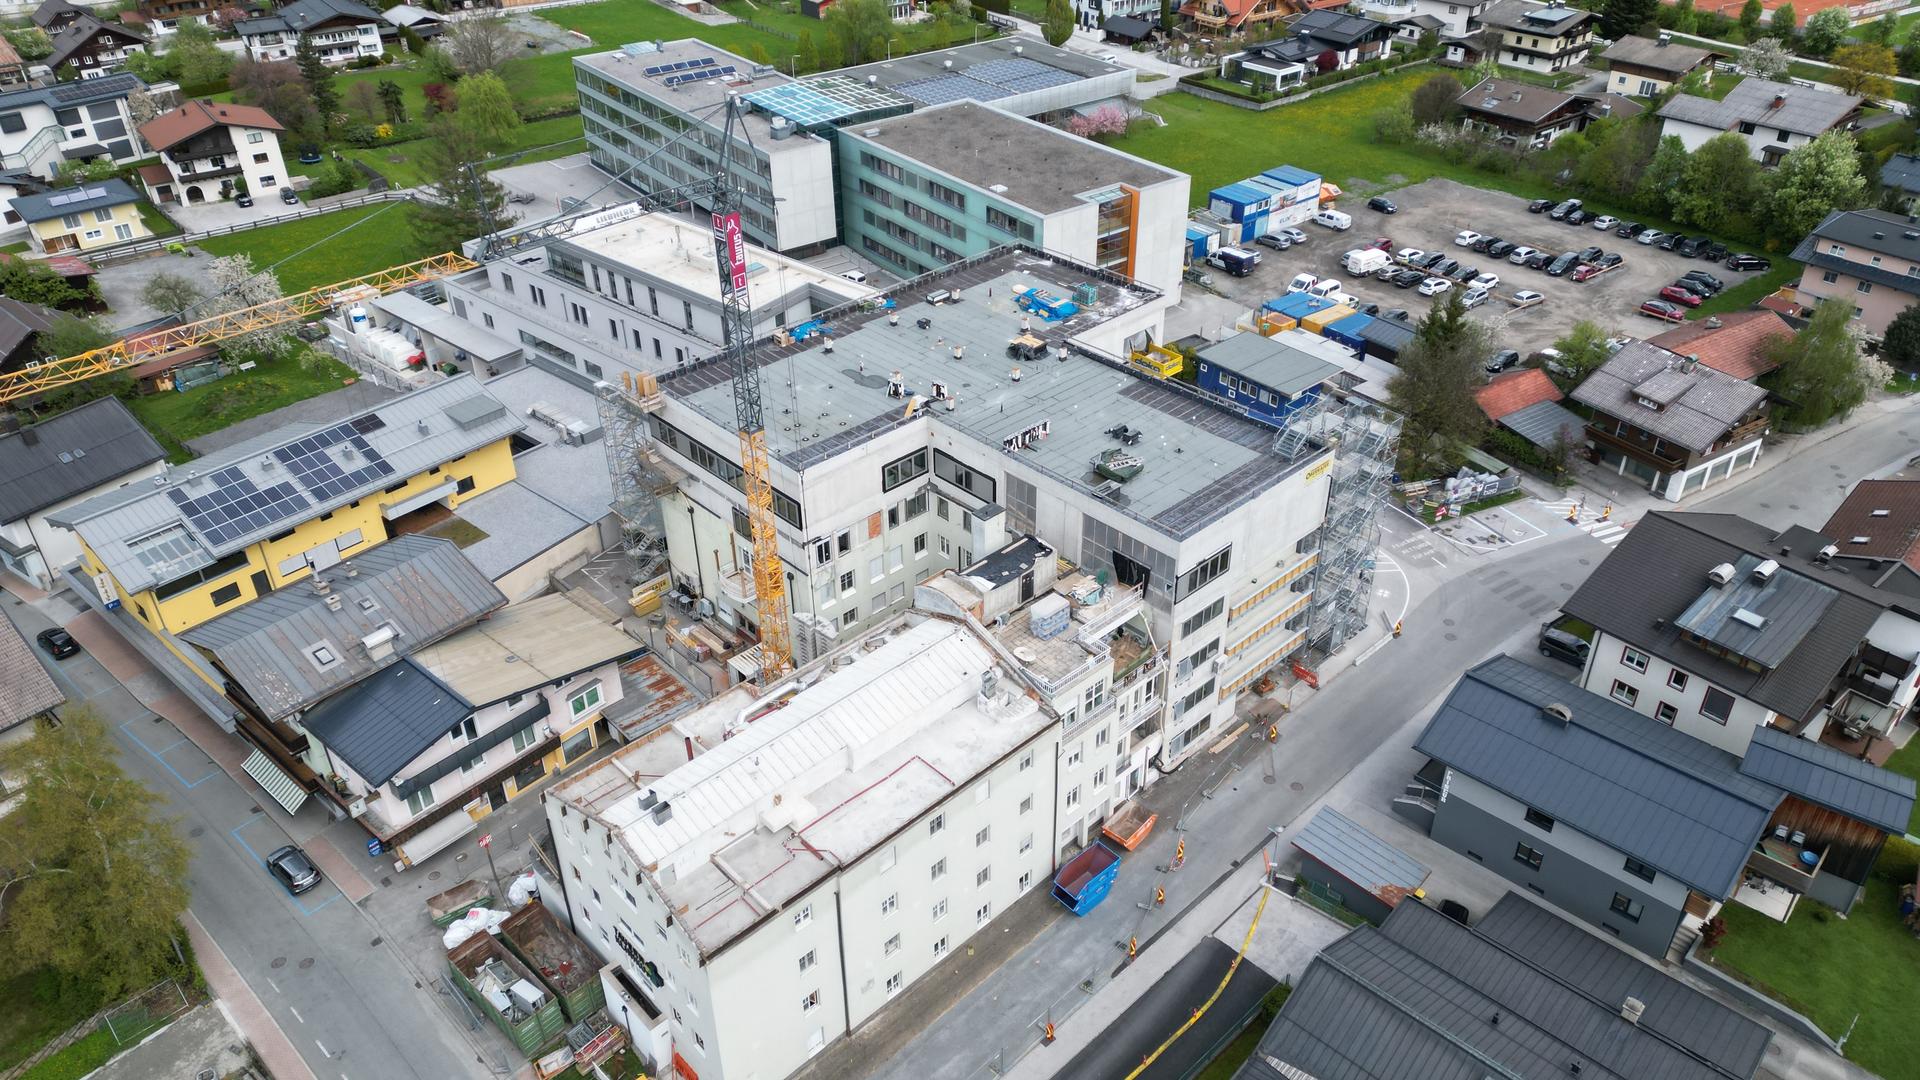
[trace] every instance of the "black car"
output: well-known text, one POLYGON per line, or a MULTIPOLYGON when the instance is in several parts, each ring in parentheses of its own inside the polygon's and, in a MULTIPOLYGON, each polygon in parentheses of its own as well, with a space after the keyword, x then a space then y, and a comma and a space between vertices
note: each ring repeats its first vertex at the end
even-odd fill
POLYGON ((1406 309, 1388 309, 1379 317, 1383 319, 1404 321, 1410 319, 1410 312, 1406 309))
POLYGON ((284 186, 279 189, 279 195, 280 199, 284 204, 293 205, 298 205, 299 201, 298 194, 290 187, 284 186))
POLYGON ((1500 240, 1488 246, 1485 253, 1489 256, 1497 260, 1505 259, 1514 249, 1518 245, 1502 240, 1500 240))
POLYGON ((1528 212, 1536 214, 1543 213, 1551 209, 1556 203, 1550 199, 1537 199, 1531 201, 1527 207, 1528 212))
POLYGON ((1578 254, 1578 261, 1582 263, 1595 263, 1604 253, 1603 249, 1598 246, 1590 246, 1581 250, 1578 254))
POLYGON ((1552 220, 1563 220, 1571 213, 1581 208, 1583 202, 1578 199, 1569 199, 1556 206, 1547 213, 1552 220))
POLYGON ((1615 235, 1622 238, 1635 238, 1648 227, 1643 224, 1636 222, 1624 222, 1615 231, 1615 235))
POLYGON ((1769 260, 1760 256, 1743 253, 1737 253, 1729 256, 1724 260, 1724 264, 1731 270, 1740 271, 1768 271, 1771 265, 1769 260))
POLYGON ((1703 237, 1690 237, 1679 242, 1674 249, 1675 253, 1683 257, 1692 258, 1700 256, 1708 241, 1703 237))
POLYGON ((1498 352, 1485 363, 1484 370, 1490 374, 1495 374, 1513 367, 1520 362, 1520 354, 1515 350, 1508 349, 1498 352))
POLYGON ((56 659, 62 659, 80 652, 81 647, 66 630, 56 627, 41 631, 36 636, 37 643, 50 655, 56 659))
POLYGON ((1566 252, 1553 259, 1546 269, 1548 275, 1557 277, 1563 276, 1580 262, 1578 252, 1566 252))
POLYGON ((1447 278, 1453 276, 1454 272, 1458 270, 1460 263, 1456 260, 1449 257, 1441 260, 1428 268, 1433 276, 1447 278))
POLYGON ((1712 292, 1717 293, 1725 288, 1725 282, 1703 270, 1691 270, 1682 276, 1681 281, 1698 281, 1712 292))
POLYGON ((1717 263, 1725 259, 1729 253, 1729 249, 1723 244, 1716 241, 1708 244, 1700 254, 1700 258, 1717 263))
POLYGON ((1462 282, 1468 282, 1479 276, 1481 272, 1477 266, 1462 266, 1447 276, 1462 282))
POLYGON ((1499 237, 1488 235, 1482 235, 1471 244, 1469 249, 1476 253, 1486 253, 1493 245, 1502 242, 1499 237))
POLYGON ((1583 226, 1595 216, 1582 209, 1577 209, 1567 214, 1562 220, 1564 224, 1575 226, 1583 226))
POLYGON ((235 196, 234 201, 237 207, 248 208, 254 206, 254 199, 250 194, 242 193, 235 196))
POLYGON ((1601 254, 1592 264, 1604 270, 1618 265, 1624 261, 1623 256, 1615 251, 1601 254))
POLYGON ((1413 287, 1425 279, 1427 275, 1420 270, 1412 269, 1406 269, 1398 272, 1391 280, 1393 285, 1403 289, 1413 287))
POLYGON ((1437 266, 1449 258, 1444 251, 1430 253, 1418 259, 1412 261, 1410 265, 1423 269, 1430 269, 1437 266))
POLYGON ((1675 251, 1678 245, 1687 239, 1683 234, 1675 233, 1662 238, 1655 246, 1662 250, 1675 251))
POLYGON ((1546 251, 1540 251, 1529 257, 1523 265, 1530 269, 1539 270, 1545 269, 1557 258, 1553 253, 1546 251))
POLYGON ((1584 667, 1590 647, 1589 642, 1567 631, 1556 628, 1551 622, 1542 626, 1538 642, 1539 651, 1544 656, 1565 661, 1574 665, 1584 667))
POLYGON ((1355 308, 1358 313, 1367 315, 1370 317, 1378 316, 1381 309, 1379 304, 1375 303, 1364 303, 1355 308))
POLYGON ((1368 200, 1367 204, 1368 208, 1383 214, 1392 215, 1398 212, 1398 206, 1386 198, 1376 196, 1368 200))
POLYGON ((292 845, 286 845, 270 853, 265 860, 268 870, 291 894, 296 895, 310 890, 319 884, 323 877, 303 851, 292 845))

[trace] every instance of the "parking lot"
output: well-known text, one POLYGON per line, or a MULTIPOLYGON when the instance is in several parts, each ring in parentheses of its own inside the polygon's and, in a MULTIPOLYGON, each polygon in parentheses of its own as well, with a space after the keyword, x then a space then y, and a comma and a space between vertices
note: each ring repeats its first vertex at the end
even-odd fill
POLYGON ((1435 178, 1388 194, 1400 211, 1390 216, 1366 208, 1363 199, 1343 200, 1340 208, 1353 216, 1353 228, 1341 233, 1310 223, 1301 226, 1309 241, 1283 252, 1259 245, 1262 262, 1248 277, 1236 278, 1218 270, 1211 271, 1215 286, 1251 308, 1285 292, 1291 279, 1300 272, 1341 279, 1343 290, 1387 310, 1402 308, 1419 319, 1435 300, 1375 278, 1352 278, 1339 264, 1345 251, 1366 246, 1377 237, 1391 237, 1394 251, 1410 247, 1429 251, 1445 250, 1450 257, 1501 276, 1492 299, 1471 311, 1471 317, 1493 324, 1499 345, 1528 353, 1551 345, 1582 319, 1595 319, 1611 333, 1646 338, 1666 328, 1664 323, 1636 312, 1639 305, 1690 269, 1705 269, 1730 287, 1753 276, 1699 259, 1689 259, 1585 226, 1573 227, 1527 211, 1527 199, 1435 178), (1463 229, 1493 235, 1521 245, 1559 253, 1595 245, 1624 256, 1622 265, 1583 284, 1453 246, 1453 237, 1463 229), (1523 289, 1543 293, 1546 301, 1517 311, 1504 299, 1523 289))

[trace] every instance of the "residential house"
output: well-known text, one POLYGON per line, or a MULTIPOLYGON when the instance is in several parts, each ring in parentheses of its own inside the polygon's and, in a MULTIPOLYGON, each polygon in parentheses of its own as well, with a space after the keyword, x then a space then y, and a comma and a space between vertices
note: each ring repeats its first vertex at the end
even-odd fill
POLYGON ((43 359, 44 355, 35 346, 36 336, 49 328, 60 315, 56 310, 0 296, 0 371, 16 371, 30 363, 43 359))
POLYGON ((1254 419, 1279 427, 1296 411, 1311 405, 1324 391, 1324 385, 1343 369, 1278 337, 1266 337, 1256 333, 1238 333, 1203 347, 1198 354, 1194 380, 1201 391, 1219 398, 1254 419))
POLYGON ((56 72, 71 64, 83 80, 103 77, 120 69, 130 54, 146 50, 147 40, 145 36, 122 24, 104 22, 95 16, 87 15, 69 24, 52 41, 53 51, 44 62, 56 72))
POLYGON ((1581 96, 1505 79, 1488 78, 1471 87, 1457 99, 1464 125, 1484 131, 1502 141, 1532 148, 1546 147, 1563 134, 1583 129, 1590 120, 1590 102, 1581 96))
MULTIPOLYGON (((117 398, 105 397, 71 409, 27 427, 0 436, 0 566, 39 590, 58 591, 56 574, 79 557, 79 545, 72 532, 50 525, 48 518, 96 495, 150 480, 165 469, 165 451, 117 398)), ((0 300, 0 341, 17 334, 28 340, 51 322, 50 312, 10 300, 0 300)))
POLYGON ((278 141, 283 126, 264 110, 250 106, 193 100, 140 126, 140 135, 161 157, 159 169, 149 166, 141 170, 144 185, 156 203, 177 202, 192 204, 227 198, 243 190, 264 196, 275 191, 289 176, 278 141))
POLYGON ((1901 563, 1920 571, 1920 481, 1899 479, 1866 479, 1859 481, 1819 531, 1832 538, 1837 549, 1834 557, 1852 560, 1865 560, 1876 564, 1901 563))
POLYGON ((411 30, 424 40, 432 40, 445 30, 448 20, 444 16, 424 8, 402 3, 384 10, 381 16, 392 26, 404 30, 411 30))
MULTIPOLYGON (((64 694, 52 679, 38 650, 26 640, 10 614, 0 616, 0 746, 31 736, 34 721, 50 714, 66 701, 64 694)), ((11 793, 11 787, 6 778, 0 776, 0 812, 4 812, 5 803, 11 793)))
POLYGON ((1837 540, 1800 526, 1781 532, 1731 515, 1655 512, 1644 517, 1565 604, 1565 611, 1597 628, 1581 685, 1697 739, 1742 755, 1758 731, 1773 728, 1879 761, 1891 752, 1890 734, 1913 707, 1920 664, 1920 576, 1901 564, 1842 558, 1837 540))
POLYGON ((106 156, 118 164, 136 160, 146 152, 135 137, 128 97, 145 86, 131 73, 100 78, 0 92, 0 168, 24 178, 19 182, 1 181, 16 188, 15 195, 27 193, 19 188, 30 185, 25 178, 53 179, 68 162, 106 156))
MULTIPOLYGON (((229 5, 218 0, 137 0, 137 5, 133 11, 122 13, 122 20, 144 27, 148 33, 158 37, 174 33, 185 23, 211 24, 215 12, 229 5)), ((240 6, 252 9, 252 4, 245 4, 240 6)))
POLYGON ((1290 0, 1188 0, 1179 9, 1182 16, 1191 21, 1195 29, 1202 34, 1231 35, 1254 32, 1296 14, 1298 10, 1290 0))
POLYGON ((1656 494, 1675 502, 1758 462, 1765 434, 1770 430, 1768 394, 1763 388, 1642 340, 1626 344, 1573 390, 1573 399, 1594 412, 1585 432, 1591 458, 1641 482, 1656 494))
POLYGON ((1664 30, 1654 39, 1631 35, 1624 36, 1607 47, 1603 59, 1608 70, 1607 89, 1622 96, 1655 97, 1698 72, 1706 79, 1711 79, 1715 58, 1711 51, 1690 45, 1674 43, 1664 30))
POLYGON ((1484 26, 1498 34, 1497 61, 1504 65, 1540 71, 1559 71, 1581 67, 1585 62, 1592 44, 1597 15, 1559 0, 1543 3, 1532 0, 1499 0, 1484 11, 1481 18, 1484 26))
POLYGON ((26 223, 33 249, 44 254, 93 250, 153 235, 141 213, 141 197, 124 181, 116 178, 33 195, 15 196, 11 208, 26 223))
POLYGON ((1856 124, 1864 98, 1835 91, 1747 77, 1719 100, 1685 94, 1673 96, 1659 111, 1663 136, 1678 136, 1690 152, 1714 137, 1735 131, 1748 142, 1752 157, 1766 166, 1776 166, 1786 154, 1830 130, 1848 130, 1856 124))
POLYGON ((1287 1001, 1232 1080, 1382 1080, 1415 1076, 1429 1080, 1477 1080, 1489 1076, 1593 1075, 1668 1080, 1751 1080, 1759 1074, 1773 1035, 1768 1027, 1516 892, 1508 892, 1470 928, 1417 899, 1403 900, 1380 926, 1358 926, 1315 956, 1295 982, 1287 1001))
POLYGON ((23 85, 28 82, 28 66, 23 60, 10 40, 0 35, 0 87, 23 85))
POLYGON ((94 15, 91 8, 72 3, 68 0, 42 0, 30 17, 33 24, 51 37, 56 36, 76 21, 94 15))
POLYGON ((1777 365, 1770 352, 1777 341, 1794 333, 1794 327, 1778 313, 1765 309, 1756 309, 1687 322, 1646 340, 1649 344, 1692 359, 1734 378, 1751 381, 1773 370, 1777 365))
POLYGON ((1429 819, 1432 838, 1656 959, 1684 950, 1724 903, 1735 902, 1784 922, 1803 895, 1845 912, 1858 900, 1887 834, 1903 834, 1915 797, 1915 781, 1772 728, 1757 731, 1743 758, 1510 656, 1497 656, 1465 673, 1415 742, 1428 762, 1396 808, 1404 816, 1429 819))
POLYGON ((1115 14, 1106 16, 1099 22, 1098 28, 1102 35, 1102 40, 1109 43, 1130 46, 1153 40, 1161 31, 1159 24, 1149 18, 1115 14))
POLYGON ((309 40, 327 64, 344 65, 362 57, 382 55, 381 28, 389 25, 379 13, 353 0, 296 0, 266 15, 241 21, 234 26, 250 58, 259 62, 291 58, 303 37, 309 40))
POLYGON ((1901 208, 1908 211, 1913 209, 1915 199, 1920 197, 1920 155, 1895 153, 1883 162, 1878 173, 1878 180, 1883 192, 1892 192, 1900 201, 1901 208))
POLYGON ((1580 445, 1584 434, 1584 420, 1558 403, 1565 397, 1550 376, 1540 368, 1524 368, 1499 374, 1474 391, 1475 400, 1489 421, 1513 433, 1548 455, 1558 454, 1562 449, 1580 445))
POLYGON ((1009 671, 993 642, 968 620, 911 614, 889 620, 757 695, 738 688, 547 790, 545 803, 564 896, 560 898, 576 933, 648 995, 672 986, 672 1015, 622 1015, 636 1044, 661 1046, 680 1074, 718 1080, 786 1076, 879 1014, 918 979, 947 965, 1034 889, 1049 886, 1059 726, 1009 671))
POLYGON ((1829 300, 1851 305, 1855 317, 1870 336, 1882 336, 1891 320, 1920 297, 1920 218, 1877 210, 1833 211, 1798 244, 1790 256, 1804 266, 1795 290, 1797 303, 1809 309, 1829 300))
POLYGON ((1390 57, 1395 30, 1389 23, 1328 10, 1312 10, 1287 24, 1287 36, 1251 46, 1228 60, 1239 64, 1243 78, 1256 72, 1279 87, 1322 73, 1350 68, 1358 64, 1390 57))

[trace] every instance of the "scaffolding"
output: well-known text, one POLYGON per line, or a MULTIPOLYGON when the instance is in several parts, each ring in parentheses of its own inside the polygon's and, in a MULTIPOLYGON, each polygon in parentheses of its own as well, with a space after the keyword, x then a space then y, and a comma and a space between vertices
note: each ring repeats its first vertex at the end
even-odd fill
POLYGON ((652 580, 667 571, 668 557, 661 502, 687 477, 661 454, 653 438, 650 416, 661 404, 661 396, 654 375, 623 373, 621 385, 601 382, 595 389, 612 484, 612 511, 620 520, 631 569, 629 581, 636 584, 652 580))
POLYGON ((1379 532, 1376 513, 1390 490, 1401 425, 1400 416, 1385 407, 1357 398, 1342 398, 1323 391, 1288 415, 1275 437, 1274 452, 1291 462, 1332 450, 1326 514, 1321 528, 1305 645, 1329 656, 1363 630, 1370 612, 1379 532))

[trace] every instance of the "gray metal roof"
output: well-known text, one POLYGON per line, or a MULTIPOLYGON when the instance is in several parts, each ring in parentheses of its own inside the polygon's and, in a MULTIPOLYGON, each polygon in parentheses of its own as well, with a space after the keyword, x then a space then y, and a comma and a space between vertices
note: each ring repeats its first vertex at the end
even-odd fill
POLYGON ((1692 1033, 1675 1035, 1621 1018, 1619 1002, 1592 997, 1585 988, 1421 903, 1401 903, 1380 928, 1360 927, 1325 948, 1309 968, 1235 1080, 1428 1080, 1488 1080, 1490 1076, 1529 1077, 1569 1076, 1576 1061, 1583 1080, 1746 1080, 1754 1072, 1717 1069, 1695 1047, 1692 1033))
POLYGON ((75 107, 116 98, 124 98, 134 91, 146 88, 137 76, 121 73, 93 79, 86 79, 40 87, 24 88, 0 95, 0 112, 17 110, 32 105, 42 105, 55 109, 75 107))
POLYGON ((319 432, 304 424, 284 429, 284 440, 264 436, 167 470, 161 482, 113 492, 61 511, 53 520, 78 532, 125 589, 136 593, 189 573, 249 545, 504 438, 524 427, 524 422, 501 407, 471 375, 460 375, 343 418, 319 432), (297 509, 274 516, 239 516, 220 526, 208 515, 191 514, 177 504, 177 498, 198 501, 224 490, 239 493, 249 488, 262 492, 283 488, 297 509), (333 481, 292 468, 294 460, 330 462, 342 475, 333 481), (336 428, 352 428, 348 437, 319 448, 311 441, 336 428), (391 468, 370 468, 378 460, 391 468))
POLYGON ((14 210, 25 222, 34 223, 102 208, 117 206, 137 201, 139 197, 124 180, 114 178, 101 181, 89 181, 73 188, 60 189, 37 194, 15 196, 12 205, 14 210))
POLYGON ((1508 428, 1538 447, 1551 448, 1558 442, 1578 446, 1585 426, 1584 420, 1554 401, 1540 401, 1517 410, 1500 418, 1499 425, 1508 428))
POLYGON ((1645 515, 1565 603, 1564 611, 1729 691, 1797 720, 1805 718, 1849 661, 1876 620, 1896 599, 1857 581, 1840 569, 1814 570, 1809 560, 1825 541, 1777 538, 1773 530, 1731 515, 1655 512, 1645 515), (1795 649, 1770 670, 1756 673, 1687 642, 1677 620, 1710 583, 1706 573, 1721 563, 1734 563, 1749 553, 1781 562, 1780 574, 1809 575, 1840 593, 1795 649), (1780 555, 1781 546, 1799 551, 1798 557, 1780 555))
POLYGON ((1773 138, 1769 133, 1780 130, 1814 137, 1843 122, 1858 110, 1865 99, 1858 96, 1804 86, 1747 77, 1719 101, 1685 94, 1677 95, 1658 111, 1658 116, 1729 132, 1744 122, 1757 126, 1753 138, 1773 138), (1775 102, 1784 97, 1784 103, 1775 108, 1775 102))
POLYGON ((1487 8, 1482 15, 1482 20, 1486 25, 1507 28, 1527 33, 1564 35, 1597 18, 1595 13, 1563 3, 1540 3, 1533 0, 1500 0, 1487 8))
POLYGON ((1323 806, 1292 841, 1293 845, 1343 878, 1391 905, 1399 903, 1402 897, 1423 885, 1430 873, 1428 868, 1330 806, 1323 806))
POLYGON ((1912 194, 1920 194, 1920 155, 1908 154, 1893 154, 1882 164, 1879 174, 1879 180, 1882 186, 1896 189, 1912 194))
POLYGON ((0 618, 0 732, 10 729, 64 703, 64 694, 54 682, 34 647, 25 639, 9 614, 0 618))
POLYGON ((1735 573, 1729 584, 1722 586, 1709 581, 1703 583, 1700 593, 1675 621, 1679 628, 1772 670, 1796 648, 1839 595, 1831 588, 1795 573, 1775 573, 1763 580, 1756 579, 1755 571, 1767 561, 1753 554, 1743 554, 1731 564, 1735 573))
POLYGON ((1746 860, 1782 797, 1778 789, 1742 774, 1735 756, 1505 655, 1483 662, 1463 676, 1415 743, 1420 752, 1715 898, 1726 899, 1737 886, 1746 860), (1569 705, 1574 719, 1566 724, 1542 712, 1552 702, 1569 705))
POLYGON ((1473 928, 1480 935, 1546 971, 1603 1005, 1634 997, 1646 1006, 1639 1026, 1680 1044, 1735 1076, 1753 1076, 1773 1035, 1770 1029, 1673 977, 1634 953, 1584 927, 1560 917, 1518 892, 1508 892, 1473 928))
POLYGON ((1916 793, 1916 780, 1850 756, 1834 748, 1772 728, 1758 728, 1740 767, 1743 773, 1779 787, 1800 798, 1877 827, 1898 836, 1906 832, 1916 793))
POLYGON ((317 703, 388 665, 392 658, 371 659, 361 641, 384 626, 393 628, 396 653, 405 655, 445 638, 507 603, 500 591, 449 541, 408 534, 379 545, 315 576, 329 585, 324 596, 308 580, 295 583, 178 634, 181 639, 212 652, 223 670, 272 718, 280 718, 317 703), (315 647, 324 647, 336 660, 324 667, 310 655, 315 647))
POLYGON ((1257 333, 1238 333, 1203 348, 1198 352, 1199 359, 1223 368, 1289 397, 1320 384, 1342 371, 1340 367, 1275 338, 1265 337, 1257 333))
POLYGON ((84 404, 0 439, 0 522, 16 521, 164 458, 165 452, 118 398, 106 397, 84 404))
POLYGON ((1920 222, 1910 216, 1876 210, 1833 211, 1794 248, 1792 259, 1823 269, 1831 269, 1911 295, 1920 294, 1920 279, 1898 267, 1899 259, 1920 266, 1920 222), (1871 266, 1872 254, 1890 256, 1894 263, 1887 266, 1871 266), (1830 250, 1833 244, 1842 245, 1843 252, 1837 255, 1830 250))
POLYGON ((382 17, 370 8, 351 0, 298 0, 275 10, 271 15, 240 21, 234 28, 243 36, 279 32, 300 34, 309 29, 337 19, 352 21, 382 23, 382 17))
POLYGON ((1625 64, 1657 71, 1678 74, 1688 73, 1715 55, 1708 50, 1670 40, 1666 42, 1627 34, 1609 45, 1601 59, 1610 65, 1625 64))
POLYGON ((1573 390, 1574 400, 1647 431, 1660 438, 1696 453, 1704 452, 1767 398, 1766 390, 1702 364, 1688 364, 1683 357, 1644 341, 1634 341, 1624 346, 1573 390), (1643 396, 1661 405, 1657 409, 1640 403, 1643 396))
POLYGON ((52 309, 6 297, 0 297, 0 357, 9 356, 35 334, 50 329, 60 314, 52 309))
POLYGON ((374 788, 384 785, 469 715, 473 707, 409 659, 403 659, 330 699, 301 719, 302 726, 374 788))

